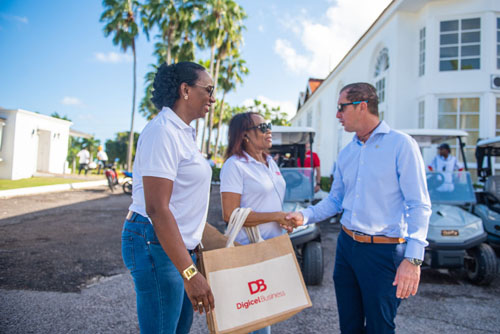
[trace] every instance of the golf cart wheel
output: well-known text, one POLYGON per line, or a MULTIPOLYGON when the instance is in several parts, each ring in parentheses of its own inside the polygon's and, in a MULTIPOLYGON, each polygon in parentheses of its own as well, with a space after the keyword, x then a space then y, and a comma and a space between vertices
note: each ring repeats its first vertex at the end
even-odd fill
POLYGON ((108 186, 112 193, 113 191, 114 193, 114 186, 115 186, 113 181, 113 177, 111 175, 107 175, 107 178, 108 186))
POLYGON ((469 280, 478 285, 489 285, 494 278, 497 271, 497 264, 496 255, 492 248, 488 244, 483 243, 478 246, 466 251, 471 258, 466 260, 465 267, 469 280))
POLYGON ((320 242, 315 241, 311 241, 305 245, 302 251, 302 265, 303 271, 302 271, 304 280, 307 285, 317 285, 321 284, 323 276, 323 254, 320 242))
POLYGON ((132 193, 132 182, 130 181, 126 181, 123 185, 122 187, 124 192, 125 193, 129 195, 133 194, 132 193))

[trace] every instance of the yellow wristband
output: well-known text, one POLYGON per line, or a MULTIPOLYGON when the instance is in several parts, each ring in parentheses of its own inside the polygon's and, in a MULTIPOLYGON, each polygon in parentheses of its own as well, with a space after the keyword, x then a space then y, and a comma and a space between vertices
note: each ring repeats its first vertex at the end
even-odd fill
POLYGON ((194 264, 191 264, 190 266, 185 269, 182 273, 183 278, 184 278, 189 281, 191 278, 195 276, 198 272, 198 271, 194 264))

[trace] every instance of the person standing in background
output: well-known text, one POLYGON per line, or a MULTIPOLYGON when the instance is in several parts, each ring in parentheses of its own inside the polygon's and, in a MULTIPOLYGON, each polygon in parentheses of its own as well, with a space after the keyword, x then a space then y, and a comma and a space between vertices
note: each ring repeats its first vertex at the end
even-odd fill
MULTIPOLYGON (((316 194, 320 189, 321 181, 320 160, 316 152, 312 152, 312 159, 314 171, 315 181, 315 186, 314 190, 316 194)), ((306 143, 305 147, 306 151, 304 162, 303 165, 299 157, 297 161, 298 167, 310 168, 311 166, 311 156, 310 143, 306 143)))
POLYGON ((97 155, 98 163, 98 170, 97 174, 99 175, 101 171, 101 167, 104 170, 106 163, 107 165, 108 158, 107 154, 103 149, 102 145, 98 146, 98 151, 97 155))
POLYGON ((90 154, 85 145, 77 154, 76 156, 79 158, 79 170, 78 172, 79 176, 82 170, 83 168, 85 171, 85 175, 87 175, 88 169, 88 165, 90 161, 90 154))

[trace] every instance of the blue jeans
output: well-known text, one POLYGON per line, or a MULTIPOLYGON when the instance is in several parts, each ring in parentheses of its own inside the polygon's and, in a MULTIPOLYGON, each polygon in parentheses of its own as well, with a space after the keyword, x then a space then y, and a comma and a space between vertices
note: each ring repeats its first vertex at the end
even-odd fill
POLYGON ((271 326, 267 326, 267 327, 262 328, 258 330, 254 331, 248 334, 271 334, 271 326))
POLYGON ((341 229, 337 244, 335 266, 333 275, 339 316, 339 321, 341 333, 358 334, 364 333, 371 334, 395 333, 395 325, 394 320, 401 300, 396 297, 396 287, 392 285, 397 269, 404 257, 406 244, 372 244, 356 242, 341 229))
MULTIPOLYGON (((185 292, 183 280, 180 274, 160 245, 152 225, 146 217, 134 213, 131 219, 125 221, 122 233, 122 255, 125 265, 130 271, 134 281, 140 330, 142 334, 154 333, 177 334, 189 333, 193 319, 193 310, 192 305, 185 292)), ((192 255, 193 261, 195 261, 194 255, 192 255)))

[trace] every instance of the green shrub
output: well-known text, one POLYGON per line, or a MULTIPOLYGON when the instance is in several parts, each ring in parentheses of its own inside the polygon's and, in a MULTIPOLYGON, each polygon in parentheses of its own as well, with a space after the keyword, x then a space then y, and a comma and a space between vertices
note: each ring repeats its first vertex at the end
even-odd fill
POLYGON ((220 172, 221 168, 216 167, 212 167, 212 181, 215 182, 220 182, 220 172))
POLYGON ((329 192, 331 187, 331 184, 330 177, 321 177, 321 181, 320 186, 323 191, 329 192))

